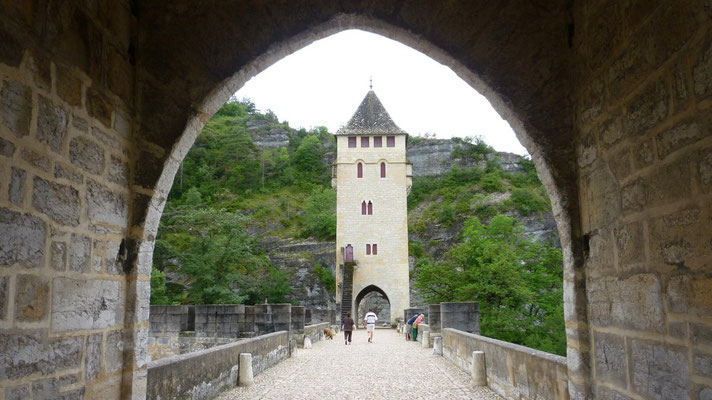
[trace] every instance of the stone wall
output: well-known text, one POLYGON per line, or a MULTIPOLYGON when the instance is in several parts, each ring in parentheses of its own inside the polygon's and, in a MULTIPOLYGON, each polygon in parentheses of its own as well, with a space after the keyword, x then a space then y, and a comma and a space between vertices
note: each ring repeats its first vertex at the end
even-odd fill
POLYGON ((135 260, 142 247, 139 215, 130 211, 150 193, 131 192, 129 184, 136 155, 132 134, 134 98, 134 71, 131 46, 132 28, 136 21, 128 1, 120 0, 97 5, 93 2, 1 2, 0 13, 0 398, 38 398, 62 396, 66 398, 97 398, 142 397, 148 320, 149 269, 137 270, 135 260))
MULTIPOLYGON (((712 397, 712 277, 712 229, 712 4, 708 1, 661 2, 643 6, 624 5, 617 1, 579 2, 573 11, 577 31, 572 44, 579 60, 575 69, 577 86, 572 95, 574 112, 583 251, 585 256, 584 273, 565 283, 569 365, 573 373, 592 377, 592 394, 598 398, 700 399, 712 397)), ((582 381, 577 380, 572 392, 579 398, 586 396, 582 381)))
POLYGON ((481 351, 485 352, 485 358, 488 386, 500 395, 509 400, 543 399, 560 400, 569 400, 567 365, 566 358, 525 347, 445 327, 442 331, 443 349, 443 356, 452 362, 462 370, 471 373, 472 351, 481 351))
POLYGON ((166 358, 150 363, 148 370, 147 399, 193 399, 198 400, 214 398, 217 394, 236 385, 239 367, 239 353, 252 353, 252 368, 255 375, 289 357, 288 331, 281 331, 193 353, 166 358))
POLYGON ((330 325, 328 322, 319 323, 311 325, 304 326, 304 337, 308 337, 314 343, 321 340, 324 340, 324 329, 330 327, 330 325))

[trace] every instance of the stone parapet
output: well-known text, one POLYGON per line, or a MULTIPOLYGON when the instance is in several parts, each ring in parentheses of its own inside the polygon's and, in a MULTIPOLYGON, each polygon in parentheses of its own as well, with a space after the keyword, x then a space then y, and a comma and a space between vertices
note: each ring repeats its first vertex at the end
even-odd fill
POLYGON ((471 302, 445 302, 440 304, 440 315, 441 329, 450 328, 457 329, 466 332, 480 334, 480 325, 479 304, 471 302))
POLYGON ((567 363, 565 357, 558 356, 522 346, 445 327, 442 331, 443 356, 467 373, 471 372, 473 351, 483 351, 485 355, 487 382, 488 386, 506 399, 515 399, 519 400, 534 399, 569 400, 567 363))

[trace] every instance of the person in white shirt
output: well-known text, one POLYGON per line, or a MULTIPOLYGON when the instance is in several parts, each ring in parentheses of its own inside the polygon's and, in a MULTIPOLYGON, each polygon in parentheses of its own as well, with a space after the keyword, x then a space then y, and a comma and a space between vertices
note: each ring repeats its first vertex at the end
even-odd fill
POLYGON ((365 315, 364 320, 365 323, 367 328, 368 338, 368 342, 372 343, 373 341, 373 337, 375 328, 375 324, 378 319, 378 318, 371 308, 368 313, 365 315))

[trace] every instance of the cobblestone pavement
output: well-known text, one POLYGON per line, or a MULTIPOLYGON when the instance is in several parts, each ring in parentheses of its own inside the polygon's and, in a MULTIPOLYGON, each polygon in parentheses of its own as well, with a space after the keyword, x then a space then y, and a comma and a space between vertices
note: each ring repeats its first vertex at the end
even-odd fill
POLYGON ((354 331, 354 342, 349 346, 344 345, 343 334, 338 334, 335 339, 315 343, 312 349, 298 350, 295 355, 255 377, 255 384, 248 388, 236 388, 223 394, 218 400, 247 399, 398 399, 467 399, 502 400, 488 388, 473 388, 470 383, 470 376, 442 357, 433 355, 432 348, 424 349, 416 342, 407 342, 394 330, 376 330, 373 343, 368 343, 365 329, 354 331))

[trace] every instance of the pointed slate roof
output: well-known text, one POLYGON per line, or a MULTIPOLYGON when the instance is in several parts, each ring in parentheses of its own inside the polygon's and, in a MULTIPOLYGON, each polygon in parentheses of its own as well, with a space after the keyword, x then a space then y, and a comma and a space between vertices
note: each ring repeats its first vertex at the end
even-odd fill
POLYGON ((407 133, 398 127, 393 121, 373 90, 370 90, 367 94, 346 126, 340 129, 335 135, 403 135, 407 133))

